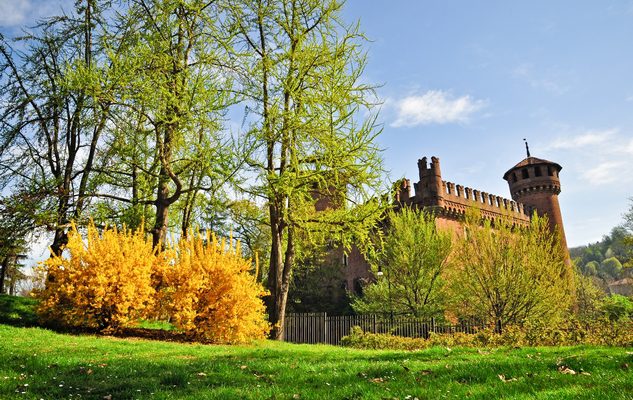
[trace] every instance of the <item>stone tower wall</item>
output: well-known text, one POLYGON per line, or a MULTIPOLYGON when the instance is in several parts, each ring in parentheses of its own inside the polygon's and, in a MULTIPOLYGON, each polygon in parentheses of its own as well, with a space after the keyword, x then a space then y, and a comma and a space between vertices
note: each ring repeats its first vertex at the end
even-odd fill
POLYGON ((526 165, 518 165, 506 173, 504 177, 508 182, 510 189, 512 198, 523 203, 527 209, 528 215, 535 210, 539 216, 547 215, 551 232, 558 231, 562 245, 567 248, 566 238, 564 230, 564 226, 558 198, 561 188, 559 177, 559 173, 561 168, 558 164, 530 157, 526 158, 526 165))

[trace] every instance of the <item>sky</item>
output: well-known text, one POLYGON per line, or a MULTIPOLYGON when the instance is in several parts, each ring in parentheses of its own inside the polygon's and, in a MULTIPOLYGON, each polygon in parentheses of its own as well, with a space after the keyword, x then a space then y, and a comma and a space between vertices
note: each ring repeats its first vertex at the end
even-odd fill
MULTIPOLYGON (((522 1, 382 0, 347 0, 342 17, 350 23, 358 20, 369 41, 365 45, 369 57, 363 80, 379 85, 377 93, 383 104, 380 115, 383 131, 378 140, 384 151, 385 166, 392 181, 404 177, 417 181, 417 160, 424 156, 440 157, 443 179, 508 198, 510 189, 502 178, 504 172, 526 157, 523 138, 529 140, 531 155, 562 164, 560 204, 568 243, 571 247, 598 241, 622 220, 633 196, 633 20, 633 1, 539 0, 522 1)), ((70 11, 72 0, 0 0, 0 32, 8 36, 18 34, 21 26, 32 24, 35 19, 57 12, 62 4, 70 11)))

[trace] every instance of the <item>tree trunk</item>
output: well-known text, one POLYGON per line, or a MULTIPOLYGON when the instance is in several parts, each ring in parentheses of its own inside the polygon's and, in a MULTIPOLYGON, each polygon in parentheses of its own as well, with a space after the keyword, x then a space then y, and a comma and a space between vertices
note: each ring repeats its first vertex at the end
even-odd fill
POLYGON ((283 240, 283 236, 279 226, 278 215, 274 205, 270 205, 271 221, 271 252, 269 266, 268 283, 268 287, 270 294, 267 298, 266 304, 270 322, 272 326, 270 334, 270 338, 276 340, 283 340, 283 326, 285 318, 285 302, 288 294, 284 297, 282 287, 283 261, 282 254, 283 240))
POLYGON ((53 242, 51 246, 51 256, 55 256, 59 257, 62 253, 64 248, 68 242, 68 234, 64 228, 58 228, 55 230, 55 234, 53 242))
POLYGON ((4 285, 6 273, 8 269, 10 257, 8 255, 4 257, 2 264, 2 269, 0 273, 0 295, 5 293, 4 292, 4 285))
POLYGON ((168 215, 169 209, 169 203, 167 202, 168 192, 167 182, 164 182, 159 187, 156 204, 156 217, 155 224, 152 230, 153 246, 154 248, 165 245, 167 234, 168 215))

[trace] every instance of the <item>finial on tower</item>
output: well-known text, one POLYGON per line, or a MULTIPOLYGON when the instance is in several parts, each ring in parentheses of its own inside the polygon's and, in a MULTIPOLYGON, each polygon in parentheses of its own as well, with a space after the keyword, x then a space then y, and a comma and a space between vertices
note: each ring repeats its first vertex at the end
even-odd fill
POLYGON ((528 143, 525 137, 523 140, 525 143, 525 145, 528 159, 530 157, 531 157, 528 143))

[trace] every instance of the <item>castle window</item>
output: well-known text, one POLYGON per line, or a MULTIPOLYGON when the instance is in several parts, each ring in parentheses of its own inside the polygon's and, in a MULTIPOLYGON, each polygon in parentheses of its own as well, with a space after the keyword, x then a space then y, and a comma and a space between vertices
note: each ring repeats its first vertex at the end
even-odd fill
POLYGON ((343 265, 346 267, 348 267, 348 258, 347 254, 343 254, 343 265))
POLYGON ((541 168, 538 166, 536 167, 535 168, 535 176, 538 177, 542 176, 541 168))
POLYGON ((512 176, 512 182, 515 183, 517 182, 517 178, 516 173, 513 173, 512 176))
POLYGON ((547 168, 547 172, 548 176, 553 176, 553 172, 551 167, 549 165, 547 168))
POLYGON ((529 177, 528 171, 527 169, 523 169, 522 172, 522 178, 524 179, 528 179, 529 177))

